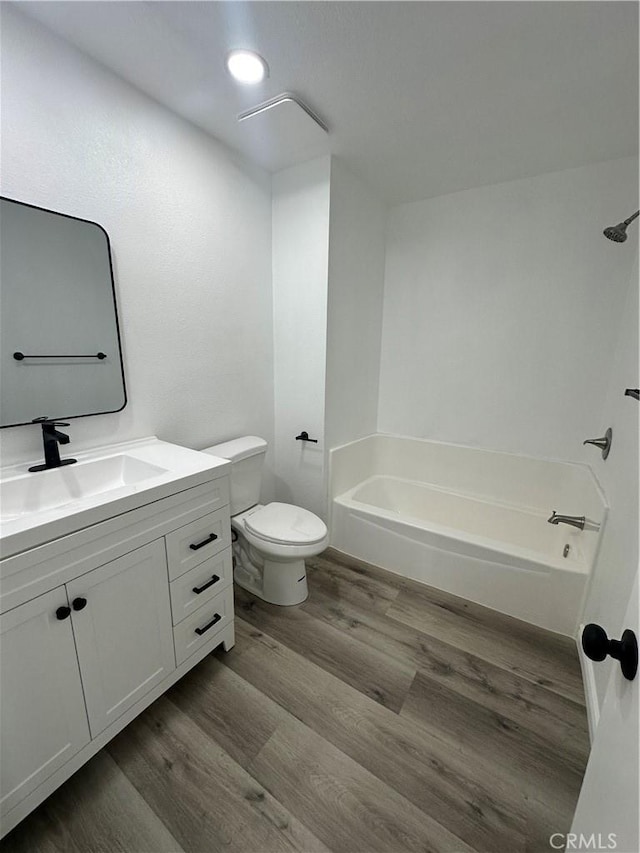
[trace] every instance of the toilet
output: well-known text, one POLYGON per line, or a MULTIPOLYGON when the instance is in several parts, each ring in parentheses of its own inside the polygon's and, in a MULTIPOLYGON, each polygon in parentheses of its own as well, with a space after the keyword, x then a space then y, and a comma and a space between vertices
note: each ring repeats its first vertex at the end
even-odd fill
POLYGON ((328 530, 323 521, 310 511, 287 503, 274 502, 264 505, 259 503, 262 468, 268 444, 264 439, 254 436, 246 436, 206 448, 203 452, 229 460, 232 464, 230 478, 231 527, 235 534, 233 546, 234 564, 234 582, 267 602, 280 605, 294 605, 303 602, 308 596, 305 559, 321 553, 328 545, 328 530))

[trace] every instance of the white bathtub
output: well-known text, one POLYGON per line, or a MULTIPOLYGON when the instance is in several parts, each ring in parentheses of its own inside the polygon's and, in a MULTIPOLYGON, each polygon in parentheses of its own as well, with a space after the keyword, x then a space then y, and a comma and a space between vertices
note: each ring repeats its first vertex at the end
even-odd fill
POLYGON ((330 451, 331 545, 345 553, 562 634, 574 635, 585 589, 596 556, 607 511, 605 499, 588 466, 557 462, 416 439, 374 435, 330 451), (586 516, 585 531, 562 524, 555 526, 546 522, 553 509, 562 514, 586 516))

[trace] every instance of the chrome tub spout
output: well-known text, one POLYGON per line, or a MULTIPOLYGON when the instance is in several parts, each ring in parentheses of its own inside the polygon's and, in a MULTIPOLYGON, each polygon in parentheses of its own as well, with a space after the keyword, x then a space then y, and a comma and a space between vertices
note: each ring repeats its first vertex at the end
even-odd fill
POLYGON ((580 529, 580 530, 584 530, 586 520, 585 516, 572 516, 560 514, 558 515, 554 509, 550 518, 547 519, 549 523, 556 525, 562 523, 570 525, 580 529))

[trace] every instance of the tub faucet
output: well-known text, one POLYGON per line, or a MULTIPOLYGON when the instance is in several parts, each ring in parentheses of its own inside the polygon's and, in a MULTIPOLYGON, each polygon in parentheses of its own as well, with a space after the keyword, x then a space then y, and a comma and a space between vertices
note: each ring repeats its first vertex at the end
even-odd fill
POLYGON ((572 516, 559 514, 558 515, 554 509, 550 518, 546 519, 550 523, 556 525, 563 523, 579 528, 580 530, 584 530, 586 520, 585 516, 572 516))

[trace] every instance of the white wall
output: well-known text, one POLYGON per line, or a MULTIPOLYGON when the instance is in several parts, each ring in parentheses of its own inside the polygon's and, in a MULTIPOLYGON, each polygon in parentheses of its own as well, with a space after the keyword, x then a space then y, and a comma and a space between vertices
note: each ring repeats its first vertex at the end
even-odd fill
POLYGON ((273 270, 276 499, 304 506, 326 519, 327 512, 326 487, 329 448, 376 431, 384 269, 385 207, 374 194, 335 157, 325 157, 282 171, 273 176, 273 216, 272 220, 273 270), (305 429, 319 444, 297 442, 294 437, 305 429))
MULTIPOLYGON (((591 448, 584 448, 584 455, 604 489, 610 509, 584 610, 582 622, 601 624, 611 638, 619 639, 624 628, 633 626, 622 624, 638 564, 639 484, 639 422, 640 404, 623 393, 627 387, 637 387, 640 374, 638 334, 639 310, 638 287, 638 235, 630 233, 629 241, 617 247, 618 251, 627 253, 635 263, 629 282, 615 349, 607 360, 610 371, 607 393, 601 408, 598 425, 600 435, 610 425, 614 434, 611 450, 606 462, 591 448)), ((609 675, 619 665, 609 657, 605 662, 593 664, 593 670, 599 705, 602 705, 609 675)))
POLYGON ((565 460, 583 461, 582 439, 598 434, 602 426, 601 410, 633 255, 602 237, 603 228, 628 216, 637 206, 637 160, 630 158, 472 190, 393 208, 390 212, 387 247, 378 429, 382 431, 565 460))
POLYGON ((298 504, 326 518, 324 454, 325 392, 330 178, 330 157, 325 157, 282 171, 273 176, 272 233, 275 427, 276 500, 298 504), (304 429, 318 444, 305 443, 294 439, 304 429))
POLYGON ((376 195, 337 158, 332 156, 330 208, 326 399, 326 444, 328 449, 376 432, 383 297, 386 224, 386 208, 376 195))
MULTIPOLYGON (((2 195, 100 222, 110 234, 123 338, 129 403, 122 413, 71 421, 72 449, 152 434, 193 448, 241 434, 256 433, 272 441, 273 421, 270 182, 266 174, 246 166, 220 144, 153 101, 4 3, 2 19, 2 195)), ((41 444, 38 427, 2 430, 3 462, 41 456, 41 444)))

